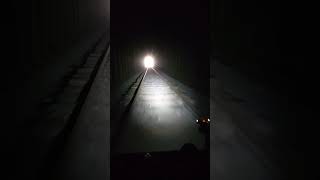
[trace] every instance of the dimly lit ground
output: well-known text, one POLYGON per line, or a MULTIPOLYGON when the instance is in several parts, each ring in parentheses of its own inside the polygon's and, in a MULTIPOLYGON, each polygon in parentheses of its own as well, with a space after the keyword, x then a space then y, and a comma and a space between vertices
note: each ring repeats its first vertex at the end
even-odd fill
POLYGON ((119 153, 153 152, 154 151, 167 151, 178 150, 186 143, 192 143, 199 149, 204 149, 204 136, 198 129, 198 125, 195 121, 198 117, 185 106, 187 106, 177 92, 174 91, 162 78, 160 74, 157 74, 155 70, 149 69, 139 89, 127 118, 116 144, 115 151, 119 153))
MULTIPOLYGON (((199 111, 209 116, 209 102, 207 97, 203 102, 197 92, 183 85, 175 79, 156 69, 149 69, 141 83, 133 102, 129 107, 130 109, 117 121, 122 121, 118 136, 114 137, 112 147, 111 178, 116 180, 129 178, 148 179, 198 179, 209 179, 209 153, 207 143, 209 135, 208 132, 201 131, 196 121, 199 117, 199 111), (200 175, 197 171, 201 171, 200 175)), ((136 90, 137 86, 133 86, 132 89, 136 90)))
POLYGON ((108 168, 110 161, 110 148, 109 144, 110 134, 110 123, 109 119, 110 115, 109 103, 110 103, 109 97, 110 93, 110 58, 109 54, 106 54, 91 88, 87 98, 77 120, 77 121, 68 139, 66 144, 63 148, 62 152, 49 171, 43 178, 67 180, 86 180, 90 179, 94 180, 105 179, 111 174, 108 168))
POLYGON ((211 178, 221 180, 244 179, 248 180, 279 179, 279 175, 276 174, 279 170, 275 163, 269 157, 264 154, 267 149, 261 149, 261 146, 252 140, 260 139, 260 143, 264 143, 269 136, 274 136, 274 130, 270 123, 272 116, 271 106, 274 105, 272 99, 268 99, 260 94, 267 94, 267 90, 262 87, 258 84, 254 84, 233 69, 218 62, 214 62, 215 72, 215 78, 211 78, 211 96, 210 100, 211 108, 211 117, 213 121, 211 128, 211 178), (261 119, 261 114, 265 114, 265 119, 261 119), (254 134, 254 139, 246 133, 254 134), (243 127, 251 127, 246 129, 243 127))
MULTIPOLYGON (((264 154, 266 149, 262 149, 247 136, 248 132, 238 126, 239 124, 253 127, 250 131, 255 133, 258 139, 273 134, 273 128, 265 123, 270 119, 254 121, 255 118, 262 118, 258 115, 263 114, 267 117, 272 117, 272 112, 269 108, 273 103, 271 99, 261 98, 251 98, 256 94, 266 93, 267 90, 256 84, 249 83, 247 79, 223 64, 215 63, 217 77, 225 81, 211 79, 211 92, 216 92, 211 94, 211 142, 210 147, 211 157, 211 179, 230 180, 235 178, 252 180, 261 179, 279 179, 277 166, 264 154), (247 85, 245 87, 239 86, 237 84, 247 85), (233 81, 236 76, 238 81, 233 81)), ((179 160, 179 155, 172 151, 179 151, 184 143, 192 143, 200 150, 204 150, 205 140, 204 134, 200 133, 195 121, 197 113, 192 110, 181 95, 175 88, 162 73, 149 69, 142 83, 119 136, 113 148, 116 154, 130 154, 134 157, 123 156, 121 160, 126 164, 132 164, 131 169, 142 167, 146 168, 144 163, 134 165, 139 157, 132 155, 140 152, 140 162, 148 151, 157 158, 165 159, 168 163, 172 160, 179 160), (157 157, 153 152, 168 153, 157 157)), ((109 132, 107 116, 108 110, 103 108, 106 104, 104 98, 108 96, 107 90, 108 76, 103 76, 99 74, 78 120, 70 139, 57 165, 56 169, 52 171, 55 177, 62 179, 102 179, 110 171, 105 168, 110 160, 109 153, 109 148, 105 142, 109 132)), ((153 178, 161 171, 152 167, 153 178)), ((100 69, 108 75, 107 65, 100 69)), ((135 174, 142 173, 137 177, 143 178, 145 174, 136 170, 135 174)), ((118 172, 113 170, 115 180, 118 172)), ((165 162, 157 164, 168 166, 165 162)), ((196 100, 191 95, 189 98, 196 100)), ((117 168, 117 163, 112 165, 117 168)), ((201 161, 202 157, 197 157, 201 161)))

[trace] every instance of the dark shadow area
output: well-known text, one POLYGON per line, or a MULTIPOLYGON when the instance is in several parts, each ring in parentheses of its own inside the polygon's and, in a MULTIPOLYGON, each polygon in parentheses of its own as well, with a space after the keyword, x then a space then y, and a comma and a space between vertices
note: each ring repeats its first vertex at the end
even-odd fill
POLYGON ((6 16, 5 40, 7 56, 2 59, 5 59, 2 72, 5 78, 4 89, 4 102, 8 108, 2 119, 8 119, 4 125, 5 151, 7 155, 8 178, 3 179, 48 179, 43 176, 56 160, 56 155, 63 151, 64 145, 61 144, 67 140, 66 131, 70 132, 76 118, 72 114, 76 111, 80 111, 81 105, 84 101, 96 75, 109 43, 109 1, 105 0, 88 1, 84 0, 33 0, 31 1, 15 1, 3 6, 9 11, 6 16))
MULTIPOLYGON (((315 132, 318 126, 313 117, 315 105, 314 99, 317 93, 314 83, 316 82, 317 72, 312 51, 313 27, 314 22, 313 8, 307 3, 288 1, 255 1, 251 0, 239 1, 228 0, 224 1, 213 1, 210 8, 211 18, 211 46, 212 84, 211 93, 216 92, 213 96, 213 104, 216 109, 222 108, 224 103, 224 110, 231 116, 231 120, 249 140, 254 148, 259 152, 257 156, 271 163, 267 165, 267 169, 273 169, 277 172, 273 179, 303 179, 314 176, 314 144, 318 136, 315 132)), ((214 137, 212 153, 219 152, 219 138, 214 137)), ((216 116, 217 125, 214 129, 221 129, 218 122, 224 121, 222 115, 216 116)), ((238 166, 238 171, 233 171, 241 179, 244 170, 240 171, 238 166)), ((216 170, 216 179, 223 179, 216 170)), ((214 166, 220 166, 218 161, 214 166)), ((249 170, 248 175, 253 174, 249 170)))

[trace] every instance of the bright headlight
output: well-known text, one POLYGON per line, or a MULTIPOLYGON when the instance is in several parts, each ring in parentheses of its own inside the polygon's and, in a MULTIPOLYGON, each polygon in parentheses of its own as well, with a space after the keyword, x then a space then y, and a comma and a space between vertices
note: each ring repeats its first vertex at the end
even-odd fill
POLYGON ((152 56, 148 55, 146 56, 145 56, 144 60, 144 64, 146 68, 153 68, 154 66, 154 58, 152 56))

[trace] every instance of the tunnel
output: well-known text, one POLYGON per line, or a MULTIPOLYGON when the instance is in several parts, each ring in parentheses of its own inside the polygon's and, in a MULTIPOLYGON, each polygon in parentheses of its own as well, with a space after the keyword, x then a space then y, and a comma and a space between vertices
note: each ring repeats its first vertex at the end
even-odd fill
POLYGON ((168 1, 151 2, 145 1, 128 3, 124 7, 122 1, 111 3, 114 11, 111 15, 116 23, 112 24, 111 32, 112 36, 111 60, 111 119, 110 123, 111 129, 111 159, 110 163, 111 171, 111 179, 141 178, 150 179, 172 178, 191 179, 196 178, 209 179, 209 132, 203 133, 199 131, 196 120, 202 117, 210 117, 210 106, 209 102, 210 86, 209 78, 210 64, 209 59, 208 2, 204 1, 194 2, 168 1), (184 145, 193 145, 200 152, 182 156, 178 155, 184 145), (146 69, 143 64, 144 58, 152 55, 154 62, 154 67, 146 69), (138 160, 141 154, 151 153, 150 163, 138 160), (186 164, 181 162, 184 156, 186 164), (200 174, 195 173, 200 170, 204 172, 200 174), (203 164, 196 167, 195 164, 203 164), (198 13, 189 13, 193 11, 198 13))
POLYGON ((115 179, 204 179, 225 180, 304 179, 317 173, 317 131, 316 115, 317 67, 313 62, 311 43, 315 37, 310 33, 317 21, 312 19, 314 11, 304 3, 269 1, 202 0, 198 1, 166 0, 159 1, 91 0, 34 0, 9 2, 8 13, 4 15, 3 42, 5 46, 2 67, 3 103, 7 108, 3 114, 2 123, 4 161, 8 169, 4 175, 11 179, 81 179, 86 180, 115 179), (154 65, 145 66, 145 59, 153 59, 154 65))

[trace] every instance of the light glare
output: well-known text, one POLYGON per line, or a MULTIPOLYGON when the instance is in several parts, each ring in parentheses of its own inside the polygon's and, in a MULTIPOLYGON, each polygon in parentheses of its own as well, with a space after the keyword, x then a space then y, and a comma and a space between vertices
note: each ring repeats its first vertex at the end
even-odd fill
POLYGON ((154 66, 154 58, 152 56, 148 55, 144 58, 144 64, 146 68, 153 68, 154 66))

